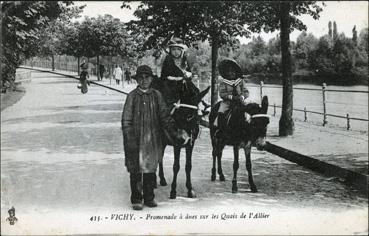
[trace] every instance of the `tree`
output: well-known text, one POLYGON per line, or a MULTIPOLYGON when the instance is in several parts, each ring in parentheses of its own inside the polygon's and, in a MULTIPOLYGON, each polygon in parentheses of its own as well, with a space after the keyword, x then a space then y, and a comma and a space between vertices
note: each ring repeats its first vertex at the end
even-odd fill
POLYGON ((333 39, 336 39, 338 35, 337 26, 336 22, 334 20, 333 25, 333 39))
POLYGON ((368 46, 369 41, 368 34, 368 28, 365 28, 361 30, 359 36, 359 46, 361 49, 362 50, 366 51, 366 55, 367 54, 369 53, 368 46))
POLYGON ((255 37, 253 37, 251 42, 250 43, 251 49, 254 56, 258 56, 263 54, 266 53, 267 49, 265 41, 259 36, 255 37))
POLYGON ((332 23, 330 20, 328 24, 328 30, 329 28, 328 33, 329 37, 332 38, 333 38, 332 27, 332 23))
POLYGON ((308 68, 308 56, 316 47, 318 43, 318 39, 312 34, 311 33, 307 34, 304 30, 297 38, 296 42, 295 51, 295 55, 294 55, 298 62, 298 67, 303 68, 308 68))
POLYGON ((276 55, 280 54, 281 44, 280 38, 279 35, 273 38, 268 41, 267 50, 270 55, 276 55))
POLYGON ((67 28, 67 31, 63 40, 64 42, 62 45, 64 54, 75 56, 78 58, 84 56, 89 58, 96 57, 97 61, 97 70, 99 70, 100 58, 101 55, 112 56, 132 56, 129 48, 130 48, 132 41, 126 31, 123 23, 117 18, 115 18, 107 14, 103 16, 93 17, 87 17, 80 23, 77 22, 67 28))
POLYGON ((48 26, 49 22, 55 19, 64 11, 66 7, 73 3, 69 1, 62 2, 44 1, 17 1, 13 2, 7 1, 1 1, 1 9, 2 13, 1 18, 2 30, 1 59, 2 66, 1 69, 2 87, 6 82, 10 83, 14 82, 16 69, 24 59, 34 56, 37 52, 37 41, 39 40, 38 31, 48 26))
POLYGON ((352 61, 352 67, 355 68, 356 63, 356 59, 359 53, 358 48, 358 40, 356 28, 356 24, 352 30, 352 40, 354 48, 353 50, 352 61))
MULTIPOLYGON (((233 41, 236 36, 249 37, 251 32, 259 32, 263 29, 266 31, 273 31, 279 28, 279 19, 276 13, 279 13, 278 3, 268 2, 252 2, 216 1, 211 3, 200 1, 189 2, 185 1, 181 2, 165 2, 143 1, 134 14, 139 20, 130 22, 130 28, 133 32, 147 34, 147 39, 144 45, 150 48, 161 46, 165 40, 172 35, 175 35, 191 42, 199 40, 209 40, 212 47, 212 64, 211 99, 213 105, 217 100, 217 76, 216 67, 218 56, 218 51, 221 46, 227 44, 233 44, 233 41)), ((314 18, 318 17, 321 8, 313 2, 292 3, 291 13, 295 16, 302 14, 311 14, 314 18)), ((305 27, 303 23, 296 17, 291 17, 291 27, 301 29, 305 27)), ((121 7, 127 7, 126 2, 121 7)))
POLYGON ((65 34, 68 34, 68 30, 65 30, 70 28, 72 24, 71 19, 79 17, 85 6, 85 5, 77 7, 75 6, 65 7, 59 17, 50 22, 48 26, 44 29, 39 31, 39 38, 37 48, 38 46, 38 55, 41 56, 47 56, 45 57, 51 56, 52 62, 52 70, 56 69, 55 68, 54 61, 54 55, 59 53, 62 54, 63 46, 62 46, 65 34))
POLYGON ((332 83, 337 83, 346 85, 349 84, 363 83, 367 82, 368 71, 367 68, 367 53, 361 53, 359 49, 355 45, 352 39, 348 38, 343 34, 339 34, 333 42, 328 35, 324 36, 320 38, 316 48, 309 54, 309 60, 310 68, 315 71, 316 75, 319 79, 323 79, 332 83))
POLYGON ((292 74, 292 68, 290 48, 289 30, 290 30, 290 2, 280 2, 280 14, 281 36, 281 43, 282 65, 283 87, 282 108, 282 112, 281 117, 279 123, 279 135, 282 136, 292 135, 294 131, 294 122, 292 118, 293 110, 293 97, 292 74))

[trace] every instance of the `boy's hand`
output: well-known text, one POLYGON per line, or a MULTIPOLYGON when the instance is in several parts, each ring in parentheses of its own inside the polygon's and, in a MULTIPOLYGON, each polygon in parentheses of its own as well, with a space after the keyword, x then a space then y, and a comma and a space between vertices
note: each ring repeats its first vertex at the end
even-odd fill
POLYGON ((240 101, 240 98, 242 98, 238 95, 234 95, 232 98, 233 101, 240 101))

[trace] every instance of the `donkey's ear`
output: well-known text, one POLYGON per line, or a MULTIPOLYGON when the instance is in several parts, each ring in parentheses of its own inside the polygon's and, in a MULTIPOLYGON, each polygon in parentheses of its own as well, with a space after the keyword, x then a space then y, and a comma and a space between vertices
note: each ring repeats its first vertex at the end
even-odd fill
POLYGON ((267 112, 269 103, 268 102, 268 97, 266 96, 265 95, 262 99, 261 105, 261 109, 262 113, 266 114, 267 112))
POLYGON ((210 88, 210 86, 208 86, 205 90, 201 91, 199 95, 199 100, 201 101, 205 95, 209 92, 210 88))

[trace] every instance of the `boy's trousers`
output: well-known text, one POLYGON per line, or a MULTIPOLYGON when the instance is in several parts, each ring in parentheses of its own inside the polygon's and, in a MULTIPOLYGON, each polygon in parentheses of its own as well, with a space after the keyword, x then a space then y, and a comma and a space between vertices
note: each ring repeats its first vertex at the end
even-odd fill
POLYGON ((155 195, 154 194, 154 189, 156 178, 156 173, 131 173, 130 175, 131 197, 131 203, 133 204, 138 203, 142 203, 142 199, 144 202, 148 202, 154 199, 155 195))

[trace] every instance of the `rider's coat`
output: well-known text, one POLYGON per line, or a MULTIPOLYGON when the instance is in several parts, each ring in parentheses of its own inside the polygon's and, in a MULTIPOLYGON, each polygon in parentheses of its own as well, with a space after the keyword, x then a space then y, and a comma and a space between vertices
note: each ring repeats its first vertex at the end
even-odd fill
POLYGON ((178 101, 181 85, 182 87, 183 81, 184 73, 189 73, 190 70, 185 61, 183 61, 180 65, 176 65, 174 59, 171 55, 167 55, 163 63, 161 73, 161 79, 165 81, 165 85, 169 86, 168 87, 165 91, 167 91, 167 93, 163 95, 165 99, 167 102, 168 106, 172 106, 174 103, 178 101), (183 78, 179 80, 174 79, 177 78, 183 78))
POLYGON ((121 122, 123 131, 125 158, 125 162, 128 172, 133 173, 155 173, 157 168, 158 162, 162 160, 164 149, 162 133, 164 129, 171 129, 173 126, 173 121, 170 117, 166 104, 160 92, 151 88, 146 92, 144 92, 138 88, 129 93, 125 103, 121 122))
POLYGON ((249 97, 249 92, 246 86, 246 84, 245 80, 241 80, 236 86, 233 86, 224 82, 222 77, 220 75, 219 77, 219 95, 223 100, 220 105, 219 111, 217 111, 223 113, 227 111, 228 111, 230 105, 232 100, 233 95, 243 96, 245 98, 249 97))

